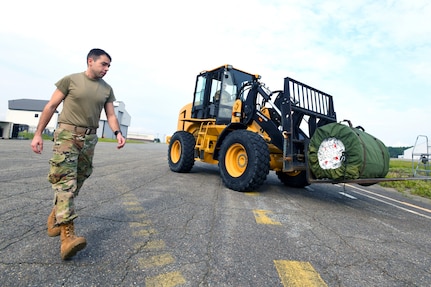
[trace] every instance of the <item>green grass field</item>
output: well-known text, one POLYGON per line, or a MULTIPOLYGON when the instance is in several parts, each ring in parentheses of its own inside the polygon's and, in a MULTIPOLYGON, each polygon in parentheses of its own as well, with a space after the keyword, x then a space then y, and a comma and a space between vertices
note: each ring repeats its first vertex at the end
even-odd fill
MULTIPOLYGON (((380 186, 393 188, 402 193, 418 195, 424 197, 431 199, 431 180, 407 180, 405 181, 399 181, 383 182, 379 183, 380 186)), ((406 160, 390 159, 390 165, 388 175, 385 177, 390 178, 398 178, 413 177, 413 166, 411 160, 406 160)), ((414 168, 418 164, 414 161, 414 168)), ((426 173, 422 173, 419 175, 426 175, 426 173)), ((424 168, 423 164, 420 168, 424 168)), ((431 175, 431 169, 430 172, 428 175, 431 175)), ((429 165, 427 169, 429 170, 429 165)))

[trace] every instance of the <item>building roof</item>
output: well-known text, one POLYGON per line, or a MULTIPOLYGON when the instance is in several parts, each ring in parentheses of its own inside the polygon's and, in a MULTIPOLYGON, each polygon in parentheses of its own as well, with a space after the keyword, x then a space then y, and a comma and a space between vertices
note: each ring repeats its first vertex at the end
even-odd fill
POLYGON ((45 106, 48 102, 47 100, 26 99, 19 99, 15 100, 9 100, 8 102, 8 106, 9 110, 18 110, 33 111, 42 112, 45 106))

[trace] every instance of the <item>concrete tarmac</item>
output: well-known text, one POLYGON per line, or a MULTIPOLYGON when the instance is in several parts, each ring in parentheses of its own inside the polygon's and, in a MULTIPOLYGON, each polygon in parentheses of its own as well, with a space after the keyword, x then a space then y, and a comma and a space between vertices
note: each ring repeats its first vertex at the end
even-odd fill
POLYGON ((46 220, 53 204, 53 193, 47 178, 52 142, 46 140, 44 152, 40 155, 32 152, 29 140, 0 140, 0 286, 236 286, 431 286, 431 201, 418 201, 378 187, 367 187, 332 185, 312 185, 304 189, 286 188, 272 172, 264 185, 255 192, 242 194, 223 187, 217 166, 196 163, 190 173, 175 173, 170 171, 167 162, 167 144, 127 144, 123 150, 117 150, 114 143, 99 143, 96 148, 93 174, 85 183, 76 201, 78 217, 75 222, 76 233, 87 238, 88 246, 69 261, 60 259, 60 239, 48 237, 46 233, 46 220))

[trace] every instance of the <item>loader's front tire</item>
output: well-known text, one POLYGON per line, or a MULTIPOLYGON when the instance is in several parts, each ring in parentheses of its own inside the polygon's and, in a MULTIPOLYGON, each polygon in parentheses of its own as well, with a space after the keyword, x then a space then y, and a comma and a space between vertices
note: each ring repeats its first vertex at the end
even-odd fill
POLYGON ((175 172, 180 172, 182 173, 189 172, 192 168, 194 164, 194 156, 195 140, 194 136, 190 133, 183 131, 178 131, 173 134, 169 143, 168 154, 168 161, 170 169, 175 172))
POLYGON ((242 192, 255 190, 263 184, 269 171, 269 166, 270 158, 268 146, 264 139, 258 134, 245 130, 237 130, 230 133, 223 142, 220 149, 219 160, 219 166, 221 177, 225 186, 233 190, 242 192))

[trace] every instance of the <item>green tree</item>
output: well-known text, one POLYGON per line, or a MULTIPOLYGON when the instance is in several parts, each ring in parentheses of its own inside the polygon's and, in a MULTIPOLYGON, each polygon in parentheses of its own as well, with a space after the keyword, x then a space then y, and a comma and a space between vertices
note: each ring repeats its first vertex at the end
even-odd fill
POLYGON ((411 148, 409 147, 388 147, 388 150, 391 158, 398 158, 399 155, 403 155, 405 150, 411 148))

